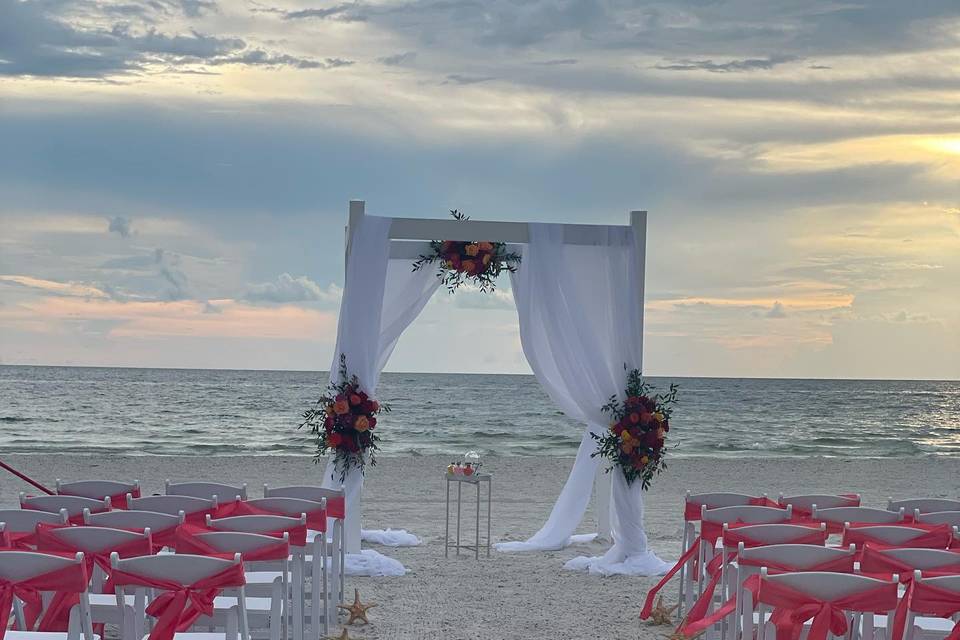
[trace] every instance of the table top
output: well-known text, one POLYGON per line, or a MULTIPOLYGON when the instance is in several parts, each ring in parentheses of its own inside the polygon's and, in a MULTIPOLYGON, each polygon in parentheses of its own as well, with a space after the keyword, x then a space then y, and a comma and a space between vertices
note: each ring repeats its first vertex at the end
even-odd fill
POLYGON ((469 483, 490 482, 493 474, 487 473, 481 473, 477 472, 469 476, 463 475, 458 475, 446 473, 444 475, 448 482, 464 482, 469 483))

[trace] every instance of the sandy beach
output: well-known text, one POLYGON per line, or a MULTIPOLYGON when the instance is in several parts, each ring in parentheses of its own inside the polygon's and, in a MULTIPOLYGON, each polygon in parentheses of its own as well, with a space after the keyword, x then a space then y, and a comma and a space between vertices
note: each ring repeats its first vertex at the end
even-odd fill
MULTIPOLYGON (((602 578, 561 569, 564 562, 577 555, 599 555, 605 547, 595 542, 550 553, 505 554, 494 551, 491 558, 443 558, 445 457, 387 457, 368 472, 364 491, 364 528, 405 528, 424 539, 421 547, 379 550, 402 561, 410 571, 404 578, 348 578, 347 589, 360 588, 363 599, 377 602, 368 627, 351 628, 350 637, 388 639, 548 639, 650 639, 668 635, 668 627, 651 627, 638 620, 639 603, 653 580, 621 577, 602 578)), ((929 459, 846 460, 821 458, 745 460, 684 459, 674 461, 647 496, 645 520, 651 546, 663 559, 674 560, 679 553, 683 491, 726 490, 757 493, 857 491, 867 506, 885 506, 887 497, 956 496, 960 493, 960 461, 929 459)), ((306 457, 99 457, 76 455, 10 455, 4 460, 50 486, 55 479, 140 478, 145 493, 162 492, 163 479, 213 479, 233 483, 248 482, 253 496, 259 495, 261 484, 316 483, 321 471, 306 457)), ((485 468, 494 474, 493 541, 524 539, 544 522, 572 463, 572 458, 488 458, 485 468)), ((6 473, 0 477, 0 505, 16 506, 18 492, 32 489, 6 473)), ((580 529, 584 532, 595 530, 595 516, 591 510, 580 529)))

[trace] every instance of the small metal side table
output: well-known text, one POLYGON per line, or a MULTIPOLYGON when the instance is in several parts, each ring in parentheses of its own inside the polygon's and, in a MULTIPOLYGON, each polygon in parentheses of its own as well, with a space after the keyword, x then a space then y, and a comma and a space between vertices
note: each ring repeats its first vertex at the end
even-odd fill
POLYGON ((445 474, 446 484, 446 522, 445 545, 445 557, 449 557, 449 549, 452 547, 456 549, 456 555, 460 556, 460 549, 474 550, 475 559, 479 559, 481 544, 480 528, 481 524, 481 484, 486 483, 487 487, 486 506, 486 556, 490 558, 491 540, 490 532, 491 520, 492 475, 488 473, 476 473, 470 476, 445 474), (473 545, 461 544, 461 518, 462 488, 464 484, 476 486, 476 518, 475 539, 473 545), (456 483, 457 487, 456 506, 456 537, 454 542, 450 538, 450 510, 451 502, 450 491, 451 483, 456 483))

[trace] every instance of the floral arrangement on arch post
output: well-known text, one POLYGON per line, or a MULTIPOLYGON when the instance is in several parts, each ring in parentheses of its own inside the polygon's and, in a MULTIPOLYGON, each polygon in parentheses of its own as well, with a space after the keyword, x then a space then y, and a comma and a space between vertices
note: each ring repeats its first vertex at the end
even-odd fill
POLYGON ((608 470, 619 466, 629 486, 636 480, 641 480, 643 490, 648 490, 654 476, 666 469, 666 440, 670 427, 670 419, 679 389, 676 383, 671 384, 667 393, 663 395, 652 394, 652 385, 644 381, 638 368, 630 370, 624 365, 628 372, 624 401, 613 395, 601 411, 611 417, 610 429, 602 434, 590 433, 591 437, 599 442, 597 449, 590 457, 600 456, 607 459, 613 464, 608 470))
POLYGON ((361 389, 357 377, 348 375, 345 354, 341 354, 338 381, 332 381, 314 405, 303 413, 303 420, 298 428, 309 427, 316 440, 315 463, 319 463, 329 452, 333 451, 335 468, 340 474, 340 482, 344 482, 349 469, 357 468, 364 474, 368 456, 371 467, 376 465, 375 453, 379 448, 380 437, 375 431, 378 415, 390 411, 390 406, 378 402, 361 389))
MULTIPOLYGON (((431 253, 420 255, 413 263, 413 271, 417 271, 429 264, 439 263, 437 275, 451 293, 467 281, 473 282, 483 293, 495 290, 495 279, 504 271, 515 272, 521 261, 520 254, 509 252, 505 243, 501 242, 436 240, 430 242, 431 253)), ((470 218, 458 210, 450 210, 452 217, 459 221, 466 221, 470 218)))

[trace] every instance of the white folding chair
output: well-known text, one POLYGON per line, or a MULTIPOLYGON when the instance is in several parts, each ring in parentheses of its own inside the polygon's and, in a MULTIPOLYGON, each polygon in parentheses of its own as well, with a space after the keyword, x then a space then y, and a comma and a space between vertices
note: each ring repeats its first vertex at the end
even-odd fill
MULTIPOLYGON (((247 601, 247 613, 251 626, 251 636, 253 629, 268 629, 270 640, 286 640, 288 636, 287 631, 288 602, 289 590, 288 586, 289 566, 289 533, 284 532, 281 538, 252 533, 225 531, 195 534, 196 539, 216 552, 228 554, 240 553, 247 571, 270 571, 279 570, 282 577, 280 582, 274 582, 269 598, 260 598, 254 597, 256 590, 248 588, 247 601), (282 541, 285 552, 280 560, 268 560, 250 561, 246 557, 266 548, 275 547, 282 541)), ((235 599, 222 596, 215 603, 215 610, 234 607, 235 599)))
POLYGON ((69 495, 54 495, 28 496, 22 491, 19 495, 20 504, 23 509, 58 513, 63 509, 67 510, 68 518, 80 517, 85 508, 93 512, 110 511, 112 502, 108 496, 101 500, 69 495))
POLYGON ((5 525, 5 531, 11 538, 16 534, 34 534, 39 523, 56 524, 68 524, 68 515, 66 509, 62 509, 57 512, 37 511, 18 509, 0 509, 0 519, 5 525))
MULTIPOLYGON (((293 563, 289 577, 282 571, 253 571, 246 574, 248 588, 254 593, 265 592, 269 595, 274 591, 276 584, 281 584, 285 581, 292 586, 291 605, 291 615, 293 640, 304 640, 305 573, 304 568, 306 548, 291 544, 293 563)), ((261 534, 275 534, 306 526, 306 518, 304 514, 297 518, 275 515, 244 515, 215 519, 208 515, 206 519, 206 528, 216 531, 226 531, 261 534)))
MULTIPOLYGON (((760 574, 762 598, 763 582, 777 583, 821 601, 834 601, 868 591, 889 586, 890 601, 887 607, 878 612, 886 615, 887 628, 892 628, 892 623, 897 604, 896 596, 898 576, 889 581, 854 574, 827 572, 801 572, 770 575, 765 568, 761 568, 760 574)), ((750 605, 749 615, 743 618, 748 627, 743 630, 742 638, 754 638, 753 620, 757 620, 759 630, 756 636, 757 640, 766 640, 769 612, 769 606, 763 603, 754 603, 752 598, 747 598, 743 605, 750 605)), ((866 612, 851 610, 846 612, 849 631, 848 636, 870 640, 874 639, 874 611, 866 612)))
POLYGON ((140 491, 139 479, 132 482, 123 482, 107 480, 89 480, 69 482, 63 482, 57 478, 55 486, 57 494, 84 497, 98 500, 102 500, 107 497, 124 496, 128 493, 139 495, 140 491))
POLYGON ((886 545, 902 547, 921 546, 920 544, 910 544, 915 540, 928 534, 926 530, 905 526, 879 525, 851 527, 849 522, 845 527, 844 540, 850 539, 860 545, 865 541, 886 545))
MULTIPOLYGON (((83 553, 77 553, 73 558, 26 551, 0 551, 0 579, 6 582, 28 584, 31 579, 61 570, 70 571, 74 569, 80 574, 85 574, 83 553)), ((100 636, 93 634, 88 591, 85 585, 82 591, 78 591, 79 605, 71 614, 67 632, 39 632, 28 629, 22 605, 18 599, 14 598, 14 613, 19 630, 6 630, 5 640, 79 640, 81 636, 87 640, 99 640, 100 636)), ((46 602, 52 598, 54 591, 40 591, 46 602)), ((8 620, 1 620, 5 628, 8 620)), ((77 575, 82 580, 84 575, 77 575)))
MULTIPOLYGON (((50 542, 44 539, 39 540, 39 550, 52 552, 67 549, 107 560, 111 552, 120 548, 133 546, 137 548, 137 555, 149 555, 152 551, 150 529, 146 528, 142 533, 122 529, 94 526, 74 526, 49 530, 45 535, 50 537, 50 542)), ((97 561, 94 565, 90 583, 93 591, 89 596, 90 613, 93 623, 126 624, 127 628, 121 628, 121 637, 125 640, 139 640, 143 633, 143 629, 134 627, 135 619, 132 615, 137 605, 134 596, 128 596, 125 603, 130 616, 124 617, 119 612, 116 599, 110 594, 101 593, 106 576, 103 568, 97 561)))
POLYGON ((925 610, 922 601, 918 602, 918 598, 914 597, 908 609, 906 623, 904 631, 904 640, 914 640, 918 626, 924 636, 936 637, 941 638, 949 635, 956 625, 960 625, 960 590, 960 576, 945 576, 924 578, 921 571, 915 571, 913 579, 918 589, 923 585, 928 585, 941 590, 938 594, 940 601, 940 605, 952 608, 954 612, 951 619, 944 619, 930 616, 938 612, 925 610))
MULTIPOLYGON (((215 576, 235 565, 242 565, 241 555, 236 553, 232 560, 207 556, 184 554, 169 554, 122 559, 116 554, 111 554, 111 563, 116 589, 117 603, 122 615, 126 615, 124 600, 128 586, 132 587, 137 596, 146 595, 148 588, 126 578, 120 579, 116 576, 118 571, 149 582, 161 581, 174 584, 181 588, 190 586, 201 580, 215 576)), ((235 605, 228 609, 232 615, 225 616, 223 633, 209 632, 176 632, 173 640, 234 640, 239 633, 240 640, 250 640, 249 628, 247 615, 245 586, 242 577, 238 583, 229 587, 236 590, 235 605)), ((146 628, 145 609, 138 608, 135 613, 141 628, 146 628)), ((208 625, 214 621, 202 616, 194 626, 208 625)), ((149 588, 153 591, 162 591, 162 588, 149 588)))
POLYGON ((943 511, 921 512, 918 508, 914 512, 914 521, 923 524, 947 524, 951 526, 960 526, 960 510, 952 511, 943 511))
POLYGON ((774 564, 780 567, 787 567, 792 572, 805 572, 828 563, 847 566, 850 573, 855 568, 856 549, 852 544, 845 548, 838 548, 799 544, 778 544, 760 547, 747 548, 741 543, 737 551, 737 557, 735 561, 736 577, 731 592, 736 593, 737 603, 734 618, 734 639, 740 638, 742 630, 750 628, 759 621, 753 617, 751 595, 749 591, 744 590, 743 585, 747 578, 760 572, 762 566, 774 564), (745 619, 749 611, 750 620, 745 619))
POLYGON ((196 481, 172 483, 168 478, 165 482, 165 494, 170 495, 177 495, 208 499, 218 498, 222 504, 234 499, 247 500, 247 483, 237 486, 214 482, 196 481))
MULTIPOLYGON (((329 619, 337 613, 334 606, 339 600, 335 596, 341 592, 343 577, 343 566, 338 553, 332 553, 328 562, 329 545, 324 538, 324 532, 317 530, 309 530, 307 541, 312 552, 305 557, 305 568, 311 575, 310 589, 308 594, 310 605, 310 631, 315 632, 317 627, 312 621, 314 612, 323 612, 324 634, 329 631, 329 619)), ((308 528, 310 524, 310 514, 326 510, 326 497, 316 501, 287 497, 270 497, 247 500, 246 505, 268 512, 289 517, 297 517, 304 513, 308 515, 308 528)), ((326 523, 319 525, 325 527, 326 523)))
MULTIPOLYGON (((330 570, 336 582, 333 586, 338 602, 342 602, 344 597, 345 557, 344 526, 343 518, 328 515, 328 529, 326 535, 328 554, 331 558, 330 570)), ((333 505, 340 504, 345 504, 345 491, 306 485, 272 487, 264 484, 263 490, 264 498, 297 498, 314 502, 326 501, 328 512, 334 511, 333 505)))
POLYGON ((939 498, 922 498, 898 500, 893 500, 893 498, 888 498, 888 503, 887 510, 894 511, 898 511, 902 509, 907 513, 912 514, 916 511, 923 513, 947 511, 960 511, 960 500, 956 500, 939 498))

